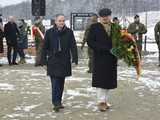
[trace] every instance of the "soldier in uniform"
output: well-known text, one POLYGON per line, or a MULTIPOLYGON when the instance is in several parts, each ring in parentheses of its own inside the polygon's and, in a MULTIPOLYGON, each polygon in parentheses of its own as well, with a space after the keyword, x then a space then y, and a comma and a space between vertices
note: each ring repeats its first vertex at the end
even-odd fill
MULTIPOLYGON (((84 36, 82 43, 81 49, 83 49, 85 45, 85 44, 87 41, 87 37, 89 30, 90 26, 93 24, 98 22, 98 16, 95 14, 91 16, 88 26, 87 26, 85 31, 84 36)), ((92 63, 93 57, 93 53, 92 49, 88 47, 88 58, 89 56, 88 66, 89 70, 86 72, 91 73, 92 73, 92 71, 93 65, 92 67, 93 61, 92 63)))
MULTIPOLYGON (((44 41, 43 40, 41 36, 37 31, 35 34, 35 40, 36 54, 35 65, 36 67, 41 65, 41 59, 40 56, 41 58, 41 53, 44 41)), ((39 28, 39 29, 44 35, 45 31, 45 28, 42 23, 42 18, 37 18, 35 21, 35 22, 34 26, 38 28, 39 28)))
POLYGON ((137 43, 137 46, 141 57, 142 47, 143 34, 147 33, 147 29, 145 25, 140 22, 140 18, 139 15, 136 15, 134 18, 134 22, 130 24, 128 28, 128 32, 132 34, 134 37, 137 43))
POLYGON ((160 20, 155 26, 154 30, 155 32, 155 39, 158 47, 159 53, 159 67, 160 65, 160 20))

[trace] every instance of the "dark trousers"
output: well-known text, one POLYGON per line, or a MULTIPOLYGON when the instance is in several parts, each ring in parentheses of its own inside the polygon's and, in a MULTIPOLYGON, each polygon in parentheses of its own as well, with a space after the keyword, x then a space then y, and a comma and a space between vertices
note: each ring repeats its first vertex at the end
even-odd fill
POLYGON ((13 46, 8 46, 7 50, 7 54, 8 62, 9 64, 16 63, 17 53, 17 47, 13 46), (12 53, 13 50, 13 58, 12 56, 11 52, 12 53))
POLYGON ((157 43, 158 47, 158 49, 159 53, 158 51, 159 55, 158 59, 159 61, 159 67, 160 65, 160 47, 159 43, 157 43))
POLYGON ((89 71, 92 72, 93 70, 93 50, 90 48, 88 48, 88 54, 89 58, 88 65, 89 71))
POLYGON ((139 41, 136 41, 139 53, 141 59, 142 57, 142 40, 137 40, 139 41))
POLYGON ((41 58, 42 50, 44 44, 42 40, 39 38, 35 38, 35 43, 36 51, 35 64, 36 65, 38 66, 42 64, 41 58))
POLYGON ((51 79, 52 91, 52 104, 55 106, 61 105, 64 88, 65 78, 57 77, 52 77, 51 75, 51 79))
POLYGON ((25 54, 23 49, 18 49, 18 53, 21 59, 24 59, 25 58, 25 54))

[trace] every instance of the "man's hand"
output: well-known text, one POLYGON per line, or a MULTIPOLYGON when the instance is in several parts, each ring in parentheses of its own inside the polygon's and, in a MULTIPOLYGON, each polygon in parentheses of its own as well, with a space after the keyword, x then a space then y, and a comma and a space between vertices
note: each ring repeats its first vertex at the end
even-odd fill
POLYGON ((83 46, 81 46, 81 50, 83 50, 83 46))
POLYGON ((78 62, 73 61, 72 63, 72 67, 76 67, 78 64, 78 62))

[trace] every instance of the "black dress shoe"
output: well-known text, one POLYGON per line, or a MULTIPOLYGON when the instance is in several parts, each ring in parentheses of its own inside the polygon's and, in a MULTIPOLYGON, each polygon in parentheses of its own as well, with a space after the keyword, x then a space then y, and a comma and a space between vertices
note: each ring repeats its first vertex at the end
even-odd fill
POLYGON ((12 65, 18 65, 18 63, 12 63, 12 65))
POLYGON ((37 64, 33 65, 36 67, 44 66, 41 64, 37 64))
POLYGON ((4 65, 0 64, 0 68, 1 67, 4 65))
POLYGON ((61 110, 59 109, 64 109, 65 107, 61 104, 62 105, 58 105, 54 106, 53 110, 56 112, 59 112, 61 110))
POLYGON ((88 70, 87 73, 92 73, 92 71, 90 70, 88 70))
POLYGON ((54 106, 53 110, 56 112, 59 112, 60 110, 60 106, 54 106))

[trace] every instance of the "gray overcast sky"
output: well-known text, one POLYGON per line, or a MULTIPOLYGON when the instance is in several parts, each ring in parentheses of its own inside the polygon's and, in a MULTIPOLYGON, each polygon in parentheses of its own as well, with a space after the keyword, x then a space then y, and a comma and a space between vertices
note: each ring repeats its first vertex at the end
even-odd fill
POLYGON ((30 0, 0 0, 0 6, 3 6, 15 4, 25 1, 32 1, 30 0))

